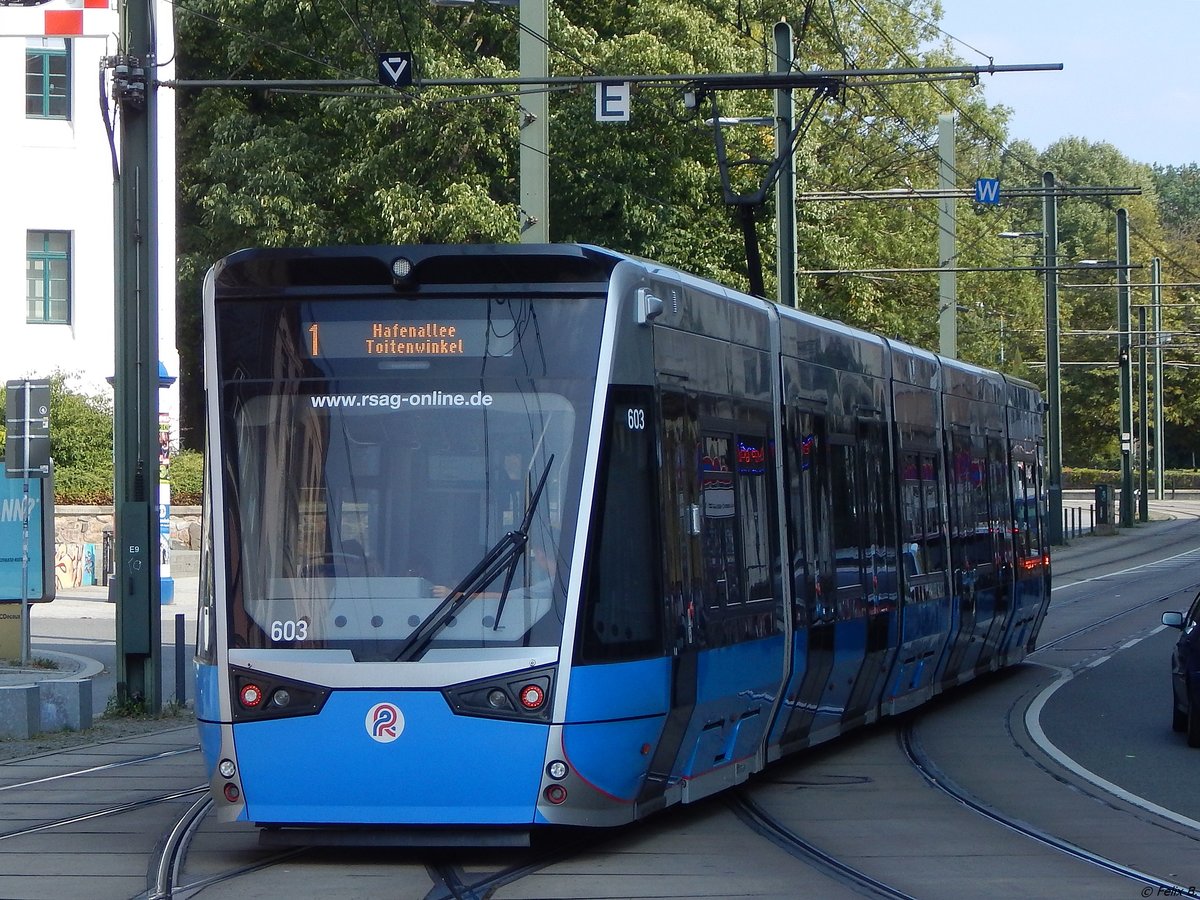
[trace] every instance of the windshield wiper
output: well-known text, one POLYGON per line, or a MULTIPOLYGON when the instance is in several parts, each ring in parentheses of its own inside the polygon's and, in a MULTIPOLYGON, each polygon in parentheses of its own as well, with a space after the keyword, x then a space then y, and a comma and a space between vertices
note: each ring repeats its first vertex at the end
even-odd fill
POLYGON ((519 529, 507 532, 479 561, 442 601, 413 631, 395 658, 398 661, 411 661, 421 656, 439 632, 450 622, 461 607, 495 580, 502 572, 507 571, 497 607, 493 630, 498 629, 500 617, 519 562, 525 552, 532 520, 554 460, 551 454, 531 498, 519 529))

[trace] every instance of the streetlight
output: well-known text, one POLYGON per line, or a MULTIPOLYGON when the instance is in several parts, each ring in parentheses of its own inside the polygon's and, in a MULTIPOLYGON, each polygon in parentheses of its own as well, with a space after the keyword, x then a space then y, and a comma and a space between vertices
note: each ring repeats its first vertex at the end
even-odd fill
POLYGON ((1115 263, 1107 260, 1081 260, 1079 265, 1090 268, 1111 268, 1117 271, 1118 366, 1120 411, 1121 487, 1120 522, 1121 527, 1130 527, 1134 524, 1132 451, 1133 439, 1131 340, 1131 313, 1129 271, 1129 234, 1127 209, 1121 208, 1116 212, 1117 256, 1115 263))

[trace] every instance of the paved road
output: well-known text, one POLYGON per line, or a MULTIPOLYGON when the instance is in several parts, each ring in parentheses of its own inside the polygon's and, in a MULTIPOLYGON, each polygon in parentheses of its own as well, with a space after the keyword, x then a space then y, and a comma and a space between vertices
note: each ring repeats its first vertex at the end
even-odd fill
MULTIPOLYGON (((194 800, 204 778, 191 729, 177 729, 155 735, 6 762, 0 765, 0 898, 118 898, 153 895, 155 873, 146 871, 162 832, 194 800), (26 833, 21 826, 52 821, 55 827, 26 833)), ((561 896, 567 887, 582 888, 588 875, 600 877, 612 896, 652 890, 659 896, 735 896, 752 885, 763 896, 793 896, 821 888, 808 869, 751 843, 731 856, 726 851, 746 836, 732 826, 719 797, 713 803, 671 812, 639 828, 625 830, 590 857, 544 873, 545 896, 561 896), (661 875, 677 870, 688 878, 668 883, 661 875)), ((1178 737, 1169 732, 1163 667, 1171 636, 1153 627, 1163 603, 1143 610, 1145 638, 1076 677, 1049 700, 1043 717, 1051 741, 1090 769, 1158 803, 1179 802, 1199 815, 1193 800, 1172 791, 1173 778, 1161 778, 1164 762, 1145 763, 1153 750, 1177 749, 1178 737)), ((1177 543, 1179 554, 1200 543, 1200 533, 1187 522, 1200 516, 1200 503, 1154 505, 1158 521, 1111 537, 1081 537, 1055 556, 1055 618, 1068 633, 1072 616, 1088 614, 1086 602, 1067 602, 1090 593, 1112 599, 1113 584, 1095 581, 1102 568, 1132 568, 1177 543)), ((257 881, 228 882, 205 891, 216 896, 273 896, 286 883, 292 896, 364 896, 382 887, 389 896, 432 896, 423 862, 398 856, 346 860, 318 855, 316 869, 303 862, 262 871, 257 881), (398 875, 413 879, 400 889, 398 875), (356 881, 344 884, 349 866, 356 881)), ((95 706, 100 712, 113 692, 115 612, 102 589, 84 589, 34 610, 34 649, 96 659, 104 669, 96 677, 95 706)), ((189 860, 189 868, 225 869, 254 859, 252 833, 205 824, 206 841, 189 860)), ((181 579, 172 605, 163 608, 164 697, 173 696, 174 616, 184 615, 188 656, 194 636, 196 581, 181 579)), ((827 765, 836 771, 851 763, 856 745, 894 752, 894 740, 876 729, 814 754, 802 763, 811 776, 827 765)), ((826 837, 855 823, 843 800, 833 804, 820 824, 826 837)), ((912 848, 914 872, 939 851, 937 843, 912 848)), ((522 881, 500 895, 527 897, 537 881, 522 881)), ((1185 556, 1176 569, 1181 584, 1191 577, 1185 556)), ((1121 883, 1119 897, 1139 895, 1139 887, 1121 883)), ((861 820, 849 835, 863 849, 861 820)), ((1048 887, 1065 893, 1068 882, 1045 881, 1048 887)), ((978 842, 981 853, 1001 841, 989 838, 978 842)), ((926 790, 914 781, 912 797, 925 798, 926 790)), ((1017 844, 1012 864, 1018 866, 1025 846, 1017 844)), ((1197 758, 1194 750, 1177 761, 1187 766, 1197 758)), ((823 896, 845 896, 844 888, 829 888, 823 896)), ((937 832, 930 821, 926 838, 936 842, 937 832)), ((1036 681, 1035 668, 1025 668, 1024 675, 1036 681)), ((968 709, 971 697, 953 704, 968 709)), ((811 789, 795 796, 818 797, 811 789)))

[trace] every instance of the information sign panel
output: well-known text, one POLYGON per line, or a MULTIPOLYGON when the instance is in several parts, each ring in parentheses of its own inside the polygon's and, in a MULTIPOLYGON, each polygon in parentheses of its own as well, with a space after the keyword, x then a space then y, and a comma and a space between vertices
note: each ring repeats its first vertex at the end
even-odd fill
POLYGON ((50 472, 50 386, 48 382, 34 382, 18 380, 6 382, 6 415, 5 474, 10 478, 43 478, 50 472))
POLYGON ((29 536, 28 599, 33 602, 48 601, 54 599, 53 556, 53 504, 44 503, 45 491, 52 491, 50 480, 30 480, 28 498, 24 493, 24 481, 12 479, 0 479, 0 602, 20 601, 22 592, 22 556, 24 517, 28 510, 29 536))

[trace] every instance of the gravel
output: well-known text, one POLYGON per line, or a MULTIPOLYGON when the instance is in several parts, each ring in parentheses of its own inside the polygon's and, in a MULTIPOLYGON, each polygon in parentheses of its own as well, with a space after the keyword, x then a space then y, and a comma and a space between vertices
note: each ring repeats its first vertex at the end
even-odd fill
POLYGON ((93 727, 82 731, 65 730, 40 734, 25 740, 0 738, 0 762, 42 755, 84 746, 99 744, 171 730, 195 727, 194 714, 189 710, 183 710, 176 713, 153 718, 139 718, 116 716, 107 716, 94 720, 93 727))

